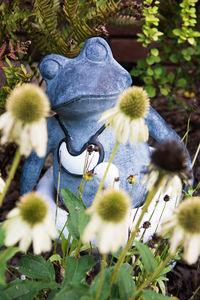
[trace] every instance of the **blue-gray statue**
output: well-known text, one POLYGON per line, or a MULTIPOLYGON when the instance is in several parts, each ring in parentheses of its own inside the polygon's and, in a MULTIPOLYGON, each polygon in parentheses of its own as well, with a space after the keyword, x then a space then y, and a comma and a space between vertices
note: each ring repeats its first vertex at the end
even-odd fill
MULTIPOLYGON (((111 129, 105 129, 105 125, 98 123, 98 121, 103 112, 115 106, 118 96, 122 91, 130 86, 132 82, 130 75, 123 67, 119 65, 113 57, 109 46, 105 40, 98 37, 88 39, 80 54, 75 58, 71 59, 58 55, 48 55, 40 63, 40 71, 47 84, 46 92, 51 102, 52 110, 56 112, 56 115, 48 119, 48 141, 47 156, 51 151, 54 155, 53 164, 53 178, 52 180, 55 190, 57 189, 59 169, 60 169, 60 189, 69 188, 75 195, 81 182, 85 162, 86 150, 93 158, 89 163, 88 169, 92 171, 100 164, 108 162, 116 141, 111 129)), ((134 173, 137 181, 133 187, 132 201, 135 208, 140 202, 145 193, 145 189, 141 182, 150 161, 150 150, 147 143, 138 142, 136 146, 132 147, 129 143, 119 145, 112 164, 117 167, 120 181, 120 187, 130 193, 132 185, 128 183, 127 178, 134 173)), ((158 113, 151 107, 146 119, 150 134, 156 141, 161 142, 171 139, 180 141, 179 136, 169 127, 158 113)), ((40 158, 33 152, 26 161, 23 170, 21 185, 21 194, 31 191, 34 187, 39 177, 46 158, 40 158)), ((87 183, 83 193, 83 200, 88 208, 90 206, 98 187, 96 180, 92 180, 87 183)))

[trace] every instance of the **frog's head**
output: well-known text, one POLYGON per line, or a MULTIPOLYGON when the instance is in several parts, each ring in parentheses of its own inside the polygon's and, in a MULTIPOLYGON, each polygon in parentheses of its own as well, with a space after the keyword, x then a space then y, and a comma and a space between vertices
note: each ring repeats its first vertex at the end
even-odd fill
POLYGON ((114 105, 117 97, 123 90, 130 86, 132 81, 130 75, 123 67, 119 65, 113 57, 110 47, 104 39, 97 37, 88 39, 79 55, 76 58, 70 59, 60 55, 48 55, 42 60, 39 67, 42 75, 46 82, 47 86, 46 92, 50 99, 52 108, 55 111, 60 114, 69 114, 69 118, 77 115, 97 111, 102 111, 114 105))

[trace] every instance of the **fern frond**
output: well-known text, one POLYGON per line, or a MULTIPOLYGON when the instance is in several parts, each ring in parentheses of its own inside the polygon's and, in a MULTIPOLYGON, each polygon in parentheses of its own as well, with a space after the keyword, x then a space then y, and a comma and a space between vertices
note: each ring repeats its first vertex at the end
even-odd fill
POLYGON ((77 0, 65 0, 64 3, 63 9, 65 13, 67 19, 70 23, 75 24, 75 23, 77 19, 77 13, 79 5, 79 1, 77 0))
POLYGON ((57 29, 58 25, 57 16, 58 14, 59 4, 57 0, 36 0, 36 6, 35 8, 39 18, 41 18, 44 23, 45 26, 49 36, 54 46, 55 52, 64 55, 69 55, 69 49, 68 45, 64 40, 61 35, 61 31, 57 29))

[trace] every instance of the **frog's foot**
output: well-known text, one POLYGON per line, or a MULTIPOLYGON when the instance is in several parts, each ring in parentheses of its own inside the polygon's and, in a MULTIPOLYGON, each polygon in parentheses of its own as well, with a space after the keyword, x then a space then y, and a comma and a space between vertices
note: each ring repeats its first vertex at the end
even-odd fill
MULTIPOLYGON (((111 163, 105 179, 103 186, 103 188, 112 187, 117 188, 118 190, 120 183, 119 172, 117 167, 113 164, 111 163)), ((101 181, 102 180, 108 165, 108 162, 103 162, 99 164, 98 164, 94 170, 94 179, 97 185, 99 185, 101 181)))

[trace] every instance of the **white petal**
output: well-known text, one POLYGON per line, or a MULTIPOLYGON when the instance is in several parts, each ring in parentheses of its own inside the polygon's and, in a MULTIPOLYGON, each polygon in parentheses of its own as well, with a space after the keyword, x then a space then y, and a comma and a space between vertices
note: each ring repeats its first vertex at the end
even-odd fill
POLYGON ((17 143, 19 144, 21 139, 21 134, 23 130, 23 125, 21 121, 15 121, 15 123, 12 130, 11 135, 11 139, 17 143))
POLYGON ((32 151, 32 147, 30 139, 30 129, 29 125, 25 125, 23 129, 20 137, 20 141, 19 146, 20 144, 20 150, 21 154, 23 154, 28 157, 31 152, 32 151))
POLYGON ((98 239, 98 244, 99 250, 102 254, 111 252, 113 253, 117 251, 123 243, 127 237, 128 229, 128 225, 127 223, 127 227, 124 222, 120 224, 106 223, 104 223, 104 227, 103 225, 100 234, 99 232, 98 239))
POLYGON ((22 222, 22 221, 20 217, 15 217, 17 218, 10 219, 6 221, 5 220, 4 226, 6 233, 5 244, 6 246, 10 246, 15 244, 23 238, 27 232, 27 226, 25 222, 22 222))
POLYGON ((19 246, 19 247, 22 252, 27 252, 28 249, 32 241, 32 233, 31 228, 29 228, 27 227, 25 232, 24 233, 24 234, 20 241, 19 246))
POLYGON ((47 141, 48 137, 47 132, 47 128, 45 119, 44 119, 39 122, 33 124, 31 127, 30 133, 31 141, 33 148, 39 157, 43 157, 46 155, 47 141))
POLYGON ((177 226, 174 230, 174 231, 170 240, 170 251, 173 255, 175 254, 178 247, 182 242, 184 237, 184 235, 182 229, 178 227, 177 226))
POLYGON ((9 112, 6 113, 2 115, 1 114, 0 121, 0 129, 4 130, 3 131, 2 137, 1 139, 1 143, 3 144, 12 139, 10 138, 12 130, 14 126, 14 120, 9 112))
POLYGON ((17 209, 16 207, 10 211, 7 215, 6 218, 9 219, 7 218, 12 218, 18 215, 19 215, 20 211, 18 207, 17 209))
POLYGON ((51 219, 51 215, 49 214, 48 214, 44 221, 44 226, 46 231, 51 238, 52 239, 54 240, 57 236, 58 232, 57 234, 57 230, 52 218, 51 219))
POLYGON ((185 238, 184 247, 184 259, 188 264, 192 264, 196 262, 199 256, 200 252, 200 246, 199 248, 200 240, 200 235, 192 235, 194 236, 189 236, 185 238))
POLYGON ((139 122, 140 122, 139 128, 140 126, 139 134, 138 138, 140 142, 146 142, 148 139, 149 135, 149 131, 147 126, 144 120, 144 119, 141 118, 139 122))
POLYGON ((139 131, 139 124, 137 120, 133 120, 131 123, 130 138, 130 142, 132 146, 135 146, 137 144, 139 131))
POLYGON ((102 226, 102 222, 100 218, 94 213, 91 217, 91 218, 83 233, 82 238, 83 242, 86 243, 90 242, 98 230, 101 230, 102 226))
POLYGON ((42 252, 50 251, 51 249, 51 240, 43 225, 35 225, 32 231, 33 239, 33 252, 38 255, 39 254, 42 252))
POLYGON ((115 107, 115 108, 110 109, 104 112, 101 116, 101 117, 98 122, 99 123, 106 120, 108 118, 114 115, 118 110, 119 109, 115 107))

